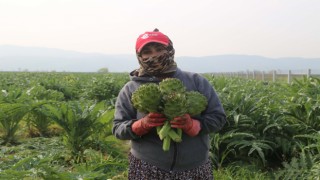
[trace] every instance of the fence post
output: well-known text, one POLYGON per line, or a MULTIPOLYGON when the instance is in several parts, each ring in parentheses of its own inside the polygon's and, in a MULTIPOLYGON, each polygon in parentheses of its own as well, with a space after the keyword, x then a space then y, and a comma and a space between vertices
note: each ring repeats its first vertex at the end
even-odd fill
POLYGON ((311 75, 311 69, 308 69, 307 76, 308 79, 311 75))
POLYGON ((247 73, 246 76, 248 80, 249 78, 249 71, 247 69, 247 73))
POLYGON ((265 81, 265 76, 264 71, 260 72, 262 73, 262 81, 265 81))
POLYGON ((289 70, 288 73, 288 84, 292 83, 291 82, 291 70, 289 70))
POLYGON ((276 80, 276 71, 274 69, 273 74, 273 82, 277 81, 276 80))

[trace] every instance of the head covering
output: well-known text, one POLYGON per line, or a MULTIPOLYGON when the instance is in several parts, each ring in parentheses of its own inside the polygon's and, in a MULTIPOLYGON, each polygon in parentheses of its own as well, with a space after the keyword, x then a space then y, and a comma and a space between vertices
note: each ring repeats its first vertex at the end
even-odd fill
POLYGON ((170 40, 167 36, 162 33, 156 28, 154 31, 150 32, 146 32, 138 36, 136 43, 136 52, 139 53, 144 46, 149 43, 154 42, 162 44, 166 46, 168 46, 170 42, 170 40))
POLYGON ((136 54, 139 61, 140 67, 140 68, 136 70, 137 74, 137 76, 161 76, 175 72, 177 68, 177 65, 174 59, 175 50, 174 50, 172 42, 168 37, 162 33, 157 29, 156 29, 152 32, 146 32, 138 37, 136 44, 136 54), (145 45, 149 44, 150 43, 158 43, 166 47, 166 52, 158 56, 150 57, 146 59, 142 59, 140 52, 145 45))

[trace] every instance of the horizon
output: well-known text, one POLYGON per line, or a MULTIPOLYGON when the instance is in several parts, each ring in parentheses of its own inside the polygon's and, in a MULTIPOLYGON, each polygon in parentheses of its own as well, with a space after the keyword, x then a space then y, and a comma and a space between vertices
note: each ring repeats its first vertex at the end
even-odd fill
MULTIPOLYGON (((42 47, 38 46, 25 46, 21 45, 5 44, 0 45, 0 47, 8 47, 19 48, 36 49, 40 49, 55 50, 68 52, 86 54, 105 55, 126 55, 135 56, 135 54, 133 53, 118 53, 114 54, 101 52, 83 52, 75 50, 71 50, 58 48, 42 47)), ((285 56, 275 57, 265 56, 257 54, 242 54, 232 53, 228 53, 226 54, 221 54, 197 55, 194 56, 190 55, 191 56, 186 55, 176 56, 175 54, 175 57, 200 57, 219 56, 229 56, 238 55, 243 56, 241 55, 248 56, 255 56, 268 58, 273 59, 293 58, 312 59, 318 59, 320 58, 320 54, 319 57, 313 57, 307 58, 309 57, 291 56, 285 56)), ((0 54, 1 56, 1 51, 0 54)))
MULTIPOLYGON (((16 71, 45 72, 50 72, 54 71, 59 72, 96 72, 102 68, 107 68, 111 72, 129 72, 139 67, 138 61, 135 54, 119 54, 87 53, 72 51, 54 48, 29 47, 15 46, 0 46, 0 71, 16 71)), ((320 58, 302 58, 296 57, 272 58, 255 55, 224 54, 224 55, 201 56, 197 57, 191 56, 176 56, 175 60, 180 68, 187 71, 192 71, 200 73, 211 72, 230 72, 253 71, 288 70, 299 70, 305 71, 312 68, 320 67, 320 58)))

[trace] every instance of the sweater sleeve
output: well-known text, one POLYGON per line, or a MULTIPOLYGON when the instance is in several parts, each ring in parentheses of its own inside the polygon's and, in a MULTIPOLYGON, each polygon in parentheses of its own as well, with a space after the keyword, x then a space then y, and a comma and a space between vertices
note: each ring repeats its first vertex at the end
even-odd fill
POLYGON ((198 91, 207 97, 208 101, 208 105, 204 112, 199 116, 195 117, 200 121, 201 125, 201 129, 200 133, 204 134, 208 134, 210 133, 219 131, 225 124, 226 122, 226 116, 222 105, 219 99, 217 94, 214 89, 214 88, 208 81, 208 80, 201 76, 198 76, 197 85, 198 91))
POLYGON ((129 140, 139 138, 138 136, 134 134, 131 128, 132 124, 137 120, 136 117, 136 111, 133 107, 131 103, 131 98, 132 90, 131 90, 129 85, 128 84, 123 87, 118 96, 116 101, 115 108, 115 112, 112 131, 116 138, 123 140, 129 140))

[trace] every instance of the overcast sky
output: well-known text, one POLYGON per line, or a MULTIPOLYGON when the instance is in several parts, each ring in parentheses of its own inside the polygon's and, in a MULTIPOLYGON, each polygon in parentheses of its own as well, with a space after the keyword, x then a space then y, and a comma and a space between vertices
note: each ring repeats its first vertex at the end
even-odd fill
POLYGON ((185 0, 158 0, 154 1, 146 0, 0 0, 0 45, 16 45, 55 48, 85 52, 95 52, 109 54, 133 54, 136 38, 143 32, 153 30, 155 27, 170 37, 176 50, 176 56, 202 56, 228 54, 237 54, 258 55, 275 58, 280 57, 297 57, 320 58, 320 0, 185 0))

